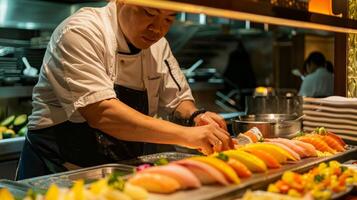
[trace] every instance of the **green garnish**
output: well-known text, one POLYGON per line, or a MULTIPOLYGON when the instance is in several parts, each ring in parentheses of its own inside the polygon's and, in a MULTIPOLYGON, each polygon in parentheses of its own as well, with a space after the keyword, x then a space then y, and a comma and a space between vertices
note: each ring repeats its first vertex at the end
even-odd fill
POLYGON ((227 162, 229 159, 229 157, 223 153, 220 153, 215 157, 223 161, 227 162))
POLYGON ((318 128, 318 133, 322 135, 326 135, 327 134, 327 130, 323 127, 319 127, 321 128, 318 128))
POLYGON ((264 142, 264 138, 263 137, 259 139, 258 142, 264 142))
POLYGON ((298 137, 306 135, 303 131, 298 131, 296 134, 297 138, 298 137))
POLYGON ((125 181, 122 177, 123 174, 119 172, 114 172, 109 176, 108 181, 108 185, 109 185, 115 189, 122 191, 124 190, 125 185, 125 181))
POLYGON ((319 174, 315 176, 314 179, 315 182, 319 183, 325 179, 324 175, 321 175, 319 174))
POLYGON ((170 162, 165 158, 161 158, 159 159, 154 162, 154 166, 159 166, 168 164, 170 162))
POLYGON ((348 169, 348 167, 344 166, 340 166, 341 171, 342 173, 348 169))

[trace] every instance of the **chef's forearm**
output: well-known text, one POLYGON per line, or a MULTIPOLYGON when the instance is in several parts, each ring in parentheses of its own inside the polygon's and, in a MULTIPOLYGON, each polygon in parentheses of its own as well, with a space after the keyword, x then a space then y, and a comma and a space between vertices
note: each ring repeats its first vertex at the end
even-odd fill
POLYGON ((181 126, 162 120, 157 119, 141 114, 123 103, 115 99, 110 99, 86 106, 85 108, 80 108, 79 110, 82 115, 87 121, 91 127, 98 129, 116 138, 123 140, 167 144, 171 144, 186 145, 187 141, 185 139, 184 130, 186 127, 181 126))
POLYGON ((197 109, 193 101, 189 100, 185 100, 181 102, 175 110, 174 112, 174 116, 182 119, 186 119, 190 118, 190 117, 197 109))

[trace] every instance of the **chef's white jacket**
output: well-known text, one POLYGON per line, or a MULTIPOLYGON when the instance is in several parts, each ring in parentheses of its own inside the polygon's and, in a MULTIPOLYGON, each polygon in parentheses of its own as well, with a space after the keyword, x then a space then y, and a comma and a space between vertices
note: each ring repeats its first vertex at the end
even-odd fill
POLYGON ((172 54, 167 40, 163 38, 148 48, 135 55, 127 55, 130 51, 118 24, 117 17, 117 5, 111 1, 107 6, 100 8, 83 8, 68 18, 59 25, 54 32, 48 45, 40 72, 39 80, 33 91, 33 111, 30 117, 28 126, 30 130, 45 128, 67 121, 76 122, 82 122, 86 120, 78 113, 78 108, 107 99, 116 98, 113 84, 119 84, 126 87, 147 91, 149 102, 149 116, 164 113, 169 114, 184 100, 194 100, 187 82, 179 67, 178 63, 172 54))

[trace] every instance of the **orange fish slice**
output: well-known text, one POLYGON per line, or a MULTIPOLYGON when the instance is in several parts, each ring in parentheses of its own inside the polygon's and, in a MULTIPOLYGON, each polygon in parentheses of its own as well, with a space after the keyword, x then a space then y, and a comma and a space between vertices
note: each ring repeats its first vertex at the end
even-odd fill
POLYGON ((338 151, 341 152, 345 151, 345 148, 337 141, 331 136, 327 135, 320 135, 314 134, 328 144, 328 146, 329 146, 333 149, 338 151))
POLYGON ((281 166, 281 164, 270 154, 262 150, 256 149, 246 149, 244 150, 256 156, 262 160, 264 161, 268 168, 280 168, 281 166))
POLYGON ((246 178, 251 176, 252 174, 252 172, 242 163, 236 159, 232 158, 229 158, 227 162, 227 163, 237 174, 240 178, 246 178))
POLYGON ((324 152, 328 152, 334 154, 336 153, 328 144, 318 137, 316 137, 309 135, 305 135, 307 136, 302 136, 294 138, 294 139, 302 141, 308 143, 312 144, 317 150, 324 152))

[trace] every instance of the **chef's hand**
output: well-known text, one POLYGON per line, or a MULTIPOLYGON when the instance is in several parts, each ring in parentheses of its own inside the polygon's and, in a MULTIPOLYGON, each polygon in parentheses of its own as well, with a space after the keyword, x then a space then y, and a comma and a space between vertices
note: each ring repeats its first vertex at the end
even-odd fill
POLYGON ((206 112, 201 114, 195 117, 194 120, 196 126, 200 126, 210 124, 214 125, 223 129, 226 131, 227 131, 227 126, 225 121, 224 118, 213 112, 208 112, 208 111, 206 112))
POLYGON ((188 143, 188 147, 197 149, 203 153, 203 154, 208 155, 213 153, 231 149, 234 147, 230 136, 228 132, 218 126, 214 124, 209 124, 200 126, 192 127, 186 127, 189 132, 189 138, 187 138, 188 143))

